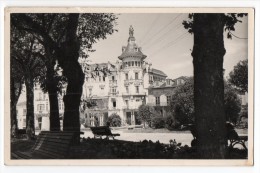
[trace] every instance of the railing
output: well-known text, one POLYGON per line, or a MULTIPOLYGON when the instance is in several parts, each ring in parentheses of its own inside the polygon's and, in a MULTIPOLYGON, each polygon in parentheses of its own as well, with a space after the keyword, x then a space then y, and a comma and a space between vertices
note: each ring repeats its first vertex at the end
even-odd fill
POLYGON ((122 109, 138 109, 139 106, 123 106, 122 109))
POLYGON ((117 82, 117 80, 109 80, 109 84, 110 83, 116 84, 117 82))
POLYGON ((143 83, 143 79, 127 79, 129 80, 124 80, 124 85, 131 85, 129 84, 142 85, 143 83))
POLYGON ((117 92, 110 92, 107 94, 115 96, 119 94, 118 90, 117 92))
POLYGON ((146 94, 146 92, 137 92, 139 93, 133 92, 123 92, 122 95, 125 96, 145 96, 146 94))

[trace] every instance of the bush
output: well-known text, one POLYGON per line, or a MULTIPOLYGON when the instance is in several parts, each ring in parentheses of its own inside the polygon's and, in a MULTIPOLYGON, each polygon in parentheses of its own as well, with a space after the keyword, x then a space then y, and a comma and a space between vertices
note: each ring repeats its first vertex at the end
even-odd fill
POLYGON ((155 129, 160 128, 164 128, 165 124, 165 121, 163 117, 156 115, 158 116, 153 116, 151 119, 151 124, 152 128, 157 128, 155 129))
POLYGON ((117 114, 113 113, 115 114, 112 114, 112 115, 108 117, 107 124, 109 124, 110 127, 120 127, 121 125, 121 117, 117 114))
POLYGON ((165 128, 167 128, 169 130, 177 129, 180 125, 180 123, 171 115, 169 115, 165 117, 165 128))

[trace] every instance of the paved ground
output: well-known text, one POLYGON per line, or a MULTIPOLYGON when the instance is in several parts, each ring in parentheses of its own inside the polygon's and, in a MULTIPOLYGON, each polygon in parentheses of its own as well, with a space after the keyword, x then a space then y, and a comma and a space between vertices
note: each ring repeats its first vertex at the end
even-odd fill
MULTIPOLYGON (((182 145, 189 145, 190 147, 190 142, 193 138, 191 134, 187 133, 147 133, 128 133, 118 130, 114 130, 116 131, 112 131, 112 133, 118 133, 121 135, 115 138, 119 140, 132 141, 137 142, 145 140, 150 140, 154 142, 155 142, 158 140, 162 143, 169 144, 169 141, 175 139, 177 143, 182 143, 182 145)), ((94 137, 91 131, 85 131, 83 136, 82 134, 81 137, 85 137, 85 138, 89 137, 92 138, 94 137)))

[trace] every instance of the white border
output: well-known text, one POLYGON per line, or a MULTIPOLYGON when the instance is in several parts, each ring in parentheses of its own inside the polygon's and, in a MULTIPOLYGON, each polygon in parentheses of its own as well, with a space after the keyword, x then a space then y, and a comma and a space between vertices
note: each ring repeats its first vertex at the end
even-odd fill
MULTIPOLYGON (((184 1, 180 2, 162 1, 158 2, 152 1, 147 2, 141 1, 138 3, 130 1, 124 2, 120 1, 109 1, 111 2, 103 1, 82 3, 82 1, 73 2, 55 1, 39 1, 35 2, 29 1, 11 1, 7 2, 1 2, 1 38, 1 50, 3 50, 3 14, 3 7, 6 5, 23 5, 27 6, 32 5, 34 6, 43 4, 49 6, 55 4, 61 6, 90 6, 95 6, 99 5, 104 6, 131 6, 137 4, 134 6, 155 6, 153 7, 161 6, 180 6, 184 7, 188 5, 191 7, 203 7, 207 6, 218 7, 235 7, 256 7, 256 34, 254 38, 259 38, 259 14, 257 10, 259 10, 259 2, 254 2, 250 1, 246 2, 236 1, 222 1, 214 2, 214 4, 209 4, 209 2, 201 1, 189 1, 191 2, 184 1)), ((254 167, 246 168, 240 168, 236 169, 231 167, 218 167, 210 170, 210 171, 215 172, 223 171, 234 172, 238 173, 241 172, 259 172, 259 138, 255 138, 255 153, 257 153, 255 156, 255 161, 256 165, 254 167)), ((139 171, 143 172, 146 167, 133 167, 127 169, 120 167, 95 167, 95 171, 99 170, 99 172, 128 172, 132 171, 137 168, 139 171)), ((18 172, 24 171, 28 172, 32 171, 43 172, 50 170, 50 167, 46 167, 39 169, 39 167, 35 167, 31 168, 27 167, 19 168, 11 167, 1 167, 1 172, 10 171, 12 170, 18 172)), ((193 167, 174 167, 174 172, 175 171, 182 171, 203 172, 208 172, 209 168, 193 167)), ((169 169, 173 169, 172 167, 153 167, 148 170, 151 172, 165 171, 169 169)), ((255 116, 255 120, 256 124, 255 129, 255 136, 259 137, 259 117, 255 116)), ((79 171, 81 167, 65 168, 63 166, 62 170, 66 172, 79 171)), ((1 74, 0 78, 1 82, 1 86, 0 94, 3 95, 3 77, 4 79, 3 70, 3 66, 1 66, 1 74)), ((3 51, 0 51, 1 56, 0 60, 0 64, 3 65, 3 51)), ((3 115, 3 100, 1 96, 1 115, 3 115)), ((255 114, 256 115, 259 114, 259 109, 260 108, 256 107, 255 114)), ((255 105, 259 105, 258 97, 256 97, 255 105)), ((93 167, 88 167, 86 171, 93 171, 93 167)), ((260 40, 256 39, 256 47, 259 47, 259 41, 260 40)), ((3 116, 1 116, 1 127, 3 127, 3 116)), ((259 74, 259 69, 258 71, 256 67, 256 79, 259 74)), ((259 52, 256 48, 256 57, 259 57, 259 52)), ((256 80, 256 88, 258 88, 259 84, 258 80, 256 80)), ((1 136, 3 140, 3 129, 1 129, 1 136)), ((1 149, 0 153, 3 153, 3 148, 1 142, 1 149)), ((256 64, 260 64, 257 62, 260 61, 256 58, 255 60, 256 64)), ((255 95, 260 96, 256 89, 255 95)), ((3 159, 1 159, 1 166, 2 164, 3 159)), ((0 156, 3 158, 3 155, 0 156)))

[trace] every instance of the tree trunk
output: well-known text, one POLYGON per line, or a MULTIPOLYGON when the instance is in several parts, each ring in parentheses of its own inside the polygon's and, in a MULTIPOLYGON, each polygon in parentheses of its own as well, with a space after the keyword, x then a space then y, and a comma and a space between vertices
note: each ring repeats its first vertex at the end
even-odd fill
POLYGON ((11 90, 10 88, 11 94, 11 117, 10 121, 11 125, 10 123, 11 130, 11 134, 14 138, 17 134, 18 125, 17 122, 17 112, 16 107, 19 97, 21 93, 22 87, 22 81, 15 81, 16 80, 11 77, 11 82, 10 86, 11 90))
POLYGON ((26 121, 26 131, 27 137, 28 139, 32 139, 35 135, 35 130, 34 113, 34 86, 33 79, 32 79, 29 77, 28 76, 25 80, 26 92, 26 104, 27 108, 26 121))
POLYGON ((78 23, 79 14, 70 14, 67 29, 66 39, 62 47, 62 48, 59 52, 59 63, 63 69, 63 74, 67 79, 67 87, 66 94, 63 99, 65 108, 63 123, 63 131, 73 131, 77 133, 75 139, 75 143, 79 143, 80 121, 79 112, 79 108, 81 99, 82 91, 82 87, 84 83, 84 74, 80 65, 78 61, 79 56, 79 52, 80 46, 76 34, 78 23))
POLYGON ((225 156, 226 145, 225 136, 226 131, 225 128, 224 96, 223 67, 223 57, 225 54, 224 42, 223 38, 224 22, 223 23, 224 14, 194 14, 194 23, 193 27, 194 37, 194 45, 192 54, 193 58, 194 72, 194 95, 195 117, 195 122, 198 134, 198 152, 199 158, 206 159, 223 159, 225 156))
POLYGON ((47 85, 46 85, 49 97, 50 111, 50 131, 60 131, 60 125, 59 112, 58 99, 58 95, 57 90, 58 90, 57 86, 57 82, 53 76, 54 76, 54 73, 53 66, 47 66, 51 68, 47 68, 47 76, 46 81, 47 79, 47 85))

